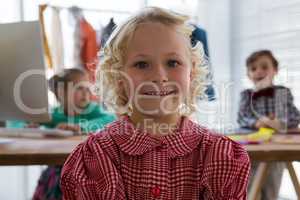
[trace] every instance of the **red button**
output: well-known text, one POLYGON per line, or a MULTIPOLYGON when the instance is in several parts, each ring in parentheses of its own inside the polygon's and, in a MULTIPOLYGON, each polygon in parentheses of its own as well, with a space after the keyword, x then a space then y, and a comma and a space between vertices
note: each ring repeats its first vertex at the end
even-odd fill
POLYGON ((156 186, 152 188, 151 191, 152 195, 155 197, 159 197, 161 193, 161 191, 159 187, 157 186, 156 186))

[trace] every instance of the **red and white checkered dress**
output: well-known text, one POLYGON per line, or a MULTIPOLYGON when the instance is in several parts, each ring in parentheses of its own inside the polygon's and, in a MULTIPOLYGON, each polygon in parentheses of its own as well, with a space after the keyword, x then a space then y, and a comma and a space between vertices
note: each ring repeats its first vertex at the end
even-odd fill
POLYGON ((250 167, 249 158, 245 150, 238 144, 223 136, 217 135, 187 119, 184 116, 174 134, 165 136, 159 139, 153 137, 135 128, 128 117, 123 117, 96 135, 91 136, 74 150, 65 163, 62 173, 61 183, 64 199, 71 200, 75 199, 80 200, 148 200, 152 199, 171 200, 191 200, 195 199, 224 200, 246 200, 246 191, 250 167))

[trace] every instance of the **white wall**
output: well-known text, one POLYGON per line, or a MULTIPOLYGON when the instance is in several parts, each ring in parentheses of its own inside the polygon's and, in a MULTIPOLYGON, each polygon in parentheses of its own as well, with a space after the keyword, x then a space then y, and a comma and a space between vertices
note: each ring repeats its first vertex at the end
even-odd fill
POLYGON ((231 114, 230 102, 231 72, 231 45, 230 41, 231 29, 231 21, 230 15, 231 11, 230 0, 201 0, 199 6, 199 24, 207 31, 210 60, 212 64, 212 68, 217 96, 217 100, 212 102, 200 102, 200 112, 197 117, 200 123, 211 128, 223 129, 225 127, 231 126, 230 114, 231 114))
POLYGON ((0 23, 4 23, 13 22, 19 21, 21 19, 20 6, 20 1, 18 0, 10 0, 8 1, 4 0, 0 0, 0 23))

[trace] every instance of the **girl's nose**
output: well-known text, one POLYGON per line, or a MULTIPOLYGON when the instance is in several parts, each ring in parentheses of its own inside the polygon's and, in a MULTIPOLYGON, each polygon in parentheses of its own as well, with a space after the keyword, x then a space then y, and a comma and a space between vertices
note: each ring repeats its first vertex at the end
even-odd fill
POLYGON ((154 72, 151 78, 152 78, 152 82, 154 83, 161 84, 159 83, 164 83, 169 81, 168 77, 168 73, 166 69, 161 65, 157 65, 159 66, 155 67, 154 72))

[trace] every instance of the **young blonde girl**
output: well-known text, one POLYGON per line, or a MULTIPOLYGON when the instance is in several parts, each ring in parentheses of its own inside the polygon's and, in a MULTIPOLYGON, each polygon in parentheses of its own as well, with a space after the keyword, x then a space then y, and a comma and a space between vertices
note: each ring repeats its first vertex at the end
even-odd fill
POLYGON ((90 136, 88 140, 78 146, 67 159, 63 168, 61 183, 64 199, 104 199, 128 199, 132 200, 149 199, 202 199, 223 200, 246 199, 246 192, 249 170, 249 158, 244 149, 238 144, 223 136, 217 135, 190 120, 186 117, 196 109, 193 99, 203 93, 203 88, 205 72, 199 66, 204 59, 199 53, 200 46, 192 47, 190 41, 191 29, 187 24, 187 17, 158 8, 146 8, 128 20, 114 31, 104 49, 104 58, 98 75, 103 82, 100 86, 100 91, 104 91, 107 103, 124 116, 96 135, 90 136))

